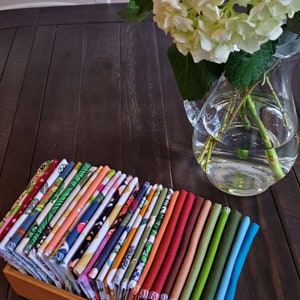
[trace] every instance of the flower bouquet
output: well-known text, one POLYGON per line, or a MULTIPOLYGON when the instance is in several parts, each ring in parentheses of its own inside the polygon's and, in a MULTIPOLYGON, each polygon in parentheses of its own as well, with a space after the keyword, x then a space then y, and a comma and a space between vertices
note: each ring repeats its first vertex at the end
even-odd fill
POLYGON ((286 68, 291 57, 297 59, 300 52, 300 0, 265 0, 238 1, 210 0, 130 0, 126 9, 118 13, 126 21, 139 21, 152 12, 154 20, 158 26, 173 38, 173 44, 167 52, 182 98, 191 105, 195 101, 204 103, 201 113, 192 121, 194 127, 193 148, 198 163, 217 187, 226 192, 242 196, 257 194, 282 178, 288 173, 295 161, 298 153, 297 119, 291 87, 291 69, 286 68))

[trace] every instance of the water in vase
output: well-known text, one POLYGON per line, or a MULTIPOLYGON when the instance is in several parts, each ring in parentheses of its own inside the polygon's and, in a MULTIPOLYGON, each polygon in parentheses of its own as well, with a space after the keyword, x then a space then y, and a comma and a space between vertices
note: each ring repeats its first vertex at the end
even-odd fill
MULTIPOLYGON (((251 115, 247 114, 247 121, 251 126, 245 126, 245 120, 241 118, 239 114, 235 117, 230 126, 221 135, 219 132, 226 113, 228 101, 226 97, 220 101, 215 101, 215 105, 207 105, 203 107, 200 115, 194 127, 193 142, 193 150, 197 160, 203 149, 205 143, 209 135, 213 136, 216 142, 209 157, 209 161, 206 166, 203 159, 199 164, 206 173, 210 181, 221 190, 230 194, 241 196, 249 196, 258 194, 264 191, 277 181, 276 177, 269 166, 272 161, 267 159, 268 151, 266 147, 260 131, 257 125, 253 120, 251 115)), ((285 175, 290 171, 297 157, 299 143, 297 133, 297 124, 294 124, 296 120, 291 120, 288 115, 283 112, 282 108, 272 104, 269 100, 260 96, 253 97, 257 112, 265 127, 270 142, 277 155, 282 174, 285 175)))

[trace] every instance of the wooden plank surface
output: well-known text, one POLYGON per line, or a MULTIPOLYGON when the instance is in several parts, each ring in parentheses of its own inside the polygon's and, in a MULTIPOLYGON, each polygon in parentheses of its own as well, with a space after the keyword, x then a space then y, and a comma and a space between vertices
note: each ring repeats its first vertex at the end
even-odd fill
POLYGON ((82 65, 82 71, 80 95, 80 113, 78 117, 78 125, 76 151, 76 160, 82 160, 89 161, 90 156, 96 158, 95 164, 99 165, 105 163, 120 168, 122 164, 120 143, 121 137, 121 112, 119 103, 121 95, 119 80, 120 80, 120 51, 119 38, 120 28, 119 24, 115 24, 98 23, 96 24, 88 24, 85 29, 84 40, 84 57, 82 65), (102 151, 106 148, 111 149, 108 151, 102 151), (102 99, 107 99, 107 101, 102 101, 102 99))
POLYGON ((84 24, 68 26, 64 25, 57 26, 48 73, 47 81, 40 120, 36 143, 36 147, 34 155, 34 165, 38 165, 42 161, 47 160, 57 153, 62 157, 69 157, 73 159, 76 151, 76 141, 77 123, 79 108, 80 88, 83 48, 84 24))
POLYGON ((169 170, 169 156, 167 147, 166 130, 164 120, 165 116, 163 110, 156 53, 154 48, 155 42, 154 28, 152 22, 145 22, 141 24, 122 24, 121 29, 121 81, 122 95, 121 99, 122 119, 122 154, 124 170, 139 176, 142 181, 148 180, 153 183, 160 183, 166 186, 171 186, 169 170), (138 164, 134 163, 138 160, 138 164))
MULTIPOLYGON (((300 219, 300 158, 296 163, 293 170, 281 181, 265 192, 255 197, 240 198, 226 195, 213 187, 197 165, 191 149, 192 128, 185 115, 183 104, 166 53, 172 41, 149 19, 139 24, 123 24, 116 13, 125 5, 111 5, 41 8, 0 12, 0 181, 0 219, 23 190, 36 169, 44 161, 55 157, 78 161, 88 161, 96 165, 105 164, 153 183, 159 182, 174 189, 185 189, 203 197, 238 210, 260 224, 261 228, 254 242, 239 281, 236 299, 300 299, 300 236, 299 231, 300 219)), ((14 293, 1 272, 0 277, 0 299, 19 300, 22 299, 14 293)), ((300 68, 298 63, 295 74, 294 86, 298 116, 300 109, 299 84, 300 68)), ((4 268, 4 262, 0 261, 0 268, 4 268)))

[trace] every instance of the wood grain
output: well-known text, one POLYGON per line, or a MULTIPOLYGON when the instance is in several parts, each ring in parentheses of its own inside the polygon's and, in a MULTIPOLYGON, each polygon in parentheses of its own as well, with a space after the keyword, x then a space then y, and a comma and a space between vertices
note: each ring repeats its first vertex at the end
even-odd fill
MULTIPOLYGON (((159 183, 177 190, 185 189, 203 197, 238 210, 244 215, 249 215, 252 221, 257 222, 261 227, 248 256, 238 283, 236 299, 279 299, 298 300, 300 293, 300 236, 299 232, 300 218, 300 157, 297 161, 292 171, 281 181, 259 196, 240 198, 226 195, 212 186, 195 162, 191 146, 192 127, 187 120, 181 99, 166 52, 172 42, 149 18, 141 23, 133 24, 122 23, 117 14, 124 4, 111 5, 89 5, 70 7, 50 7, 0 12, 0 218, 4 215, 24 189, 28 181, 42 162, 55 157, 84 162, 88 161, 95 165, 107 164, 114 168, 139 177, 141 182, 148 180, 152 183, 159 183)), ((0 277, 0 299, 20 300, 7 281, 1 272, 0 277)), ((300 100, 299 93, 300 63, 297 64, 293 83, 297 110, 300 117, 300 100)), ((6 262, 1 261, 1 270, 6 262)))

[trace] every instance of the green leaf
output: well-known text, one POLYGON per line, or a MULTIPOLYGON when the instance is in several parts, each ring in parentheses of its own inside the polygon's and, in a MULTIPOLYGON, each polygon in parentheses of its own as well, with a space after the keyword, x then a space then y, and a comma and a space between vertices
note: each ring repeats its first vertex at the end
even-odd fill
POLYGON ((168 51, 168 55, 181 95, 184 100, 199 100, 203 98, 207 91, 209 91, 219 78, 224 70, 224 64, 218 64, 204 60, 197 63, 194 62, 192 56, 189 54, 185 56, 178 51, 177 47, 173 44, 168 51))
POLYGON ((247 159, 247 158, 249 154, 249 150, 245 149, 237 149, 237 155, 239 159, 247 159))
POLYGON ((252 54, 242 51, 236 52, 232 52, 229 56, 225 69, 225 75, 228 80, 235 88, 246 87, 250 87, 254 83, 274 64, 276 59, 273 55, 276 49, 276 42, 272 41, 268 41, 268 42, 262 45, 260 49, 252 54))
POLYGON ((299 34, 300 34, 300 11, 296 12, 298 13, 295 13, 293 18, 292 19, 288 19, 287 22, 287 28, 288 28, 293 32, 299 34))
POLYGON ((152 12, 153 7, 153 3, 152 0, 130 0, 126 8, 118 12, 118 14, 124 21, 129 22, 138 22, 142 20, 148 15, 152 12))

